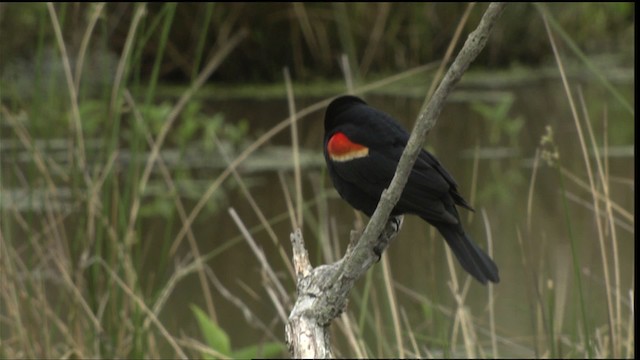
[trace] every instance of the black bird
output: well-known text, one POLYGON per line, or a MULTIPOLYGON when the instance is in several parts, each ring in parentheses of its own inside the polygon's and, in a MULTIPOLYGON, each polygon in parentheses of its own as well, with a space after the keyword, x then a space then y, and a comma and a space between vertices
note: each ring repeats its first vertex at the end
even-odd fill
MULTIPOLYGON (((363 212, 370 217, 374 212, 383 190, 389 187, 400 158, 409 138, 409 133, 391 116, 366 104, 362 99, 354 96, 341 96, 330 102, 325 114, 324 154, 330 176, 334 185, 340 196, 356 209, 363 212)), ((416 160, 405 187, 398 202, 390 215, 414 214, 419 216, 437 229, 445 239, 463 268, 481 283, 499 282, 498 268, 491 258, 469 238, 462 226, 456 205, 474 211, 458 192, 456 182, 433 155, 423 149, 416 160)))

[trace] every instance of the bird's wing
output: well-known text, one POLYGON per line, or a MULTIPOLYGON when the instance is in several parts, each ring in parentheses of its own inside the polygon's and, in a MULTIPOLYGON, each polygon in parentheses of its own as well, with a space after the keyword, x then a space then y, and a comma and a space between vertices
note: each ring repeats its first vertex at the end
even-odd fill
POLYGON ((414 166, 417 171, 422 171, 419 169, 428 169, 425 171, 431 171, 436 170, 449 185, 449 192, 455 203, 472 211, 475 211, 458 192, 457 188, 458 186, 455 180, 441 164, 437 158, 430 153, 422 149, 414 166))
POLYGON ((453 206, 450 194, 452 185, 448 178, 442 174, 438 168, 430 164, 423 161, 419 157, 416 161, 402 195, 401 201, 405 203, 407 208, 415 209, 413 211, 429 222, 443 222, 453 224, 459 223, 457 212, 449 210, 453 206))
MULTIPOLYGON (((410 175, 396 209, 402 212, 417 214, 430 221, 452 223, 458 223, 456 217, 445 209, 443 202, 443 197, 447 197, 450 186, 446 179, 442 177, 440 173, 428 164, 424 164, 418 168, 414 167, 410 175)), ((394 175, 403 147, 398 147, 387 149, 383 152, 370 148, 367 156, 343 162, 333 162, 333 168, 337 176, 357 187, 372 198, 379 199, 383 189, 388 187, 394 175)))

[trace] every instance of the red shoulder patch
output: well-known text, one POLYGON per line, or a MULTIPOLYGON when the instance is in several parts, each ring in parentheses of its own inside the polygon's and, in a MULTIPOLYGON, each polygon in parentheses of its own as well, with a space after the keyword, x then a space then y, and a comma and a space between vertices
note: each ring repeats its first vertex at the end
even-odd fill
POLYGON ((337 132, 332 135, 327 144, 327 150, 331 159, 335 161, 346 161, 358 158, 368 156, 368 147, 351 141, 343 132, 337 132))

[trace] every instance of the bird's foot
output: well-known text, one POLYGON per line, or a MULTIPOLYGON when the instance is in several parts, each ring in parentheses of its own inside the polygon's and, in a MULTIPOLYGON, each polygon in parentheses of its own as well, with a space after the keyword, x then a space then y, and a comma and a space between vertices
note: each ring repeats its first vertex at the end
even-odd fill
POLYGON ((402 225, 403 221, 403 215, 390 217, 386 224, 386 228, 380 236, 377 242, 372 249, 374 253, 378 257, 377 262, 379 262, 384 251, 389 245, 390 241, 396 236, 400 229, 402 225))
POLYGON ((381 256, 386 246, 381 245, 383 244, 378 243, 373 247, 373 251, 374 253, 377 257, 376 263, 377 263, 381 260, 381 256))

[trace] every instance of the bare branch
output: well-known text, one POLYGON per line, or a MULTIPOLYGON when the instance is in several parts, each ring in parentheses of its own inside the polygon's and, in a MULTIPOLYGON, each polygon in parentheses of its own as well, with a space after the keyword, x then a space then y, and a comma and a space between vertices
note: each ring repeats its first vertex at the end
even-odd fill
POLYGON ((469 36, 460 52, 449 69, 427 105, 423 106, 406 147, 401 157, 395 174, 388 189, 382 193, 381 199, 364 232, 362 242, 373 242, 381 232, 387 218, 398 201, 413 166, 428 132, 436 123, 438 117, 444 105, 445 100, 455 85, 460 79, 470 64, 485 46, 491 30, 505 7, 505 3, 491 3, 483 16, 479 25, 469 36))
POLYGON ((490 33, 506 5, 502 3, 491 3, 475 31, 470 34, 461 50, 428 103, 421 110, 411 136, 399 162, 395 175, 388 189, 383 192, 377 208, 361 236, 353 231, 351 235, 351 242, 344 257, 336 263, 311 268, 308 259, 300 230, 291 235, 294 252, 294 265, 296 269, 298 298, 292 311, 285 329, 287 342, 291 355, 295 358, 325 358, 333 356, 330 345, 328 327, 331 321, 345 309, 348 294, 357 279, 373 265, 399 231, 402 223, 402 217, 388 217, 398 200, 428 132, 435 124, 444 104, 446 98, 471 63, 485 46, 490 33))

